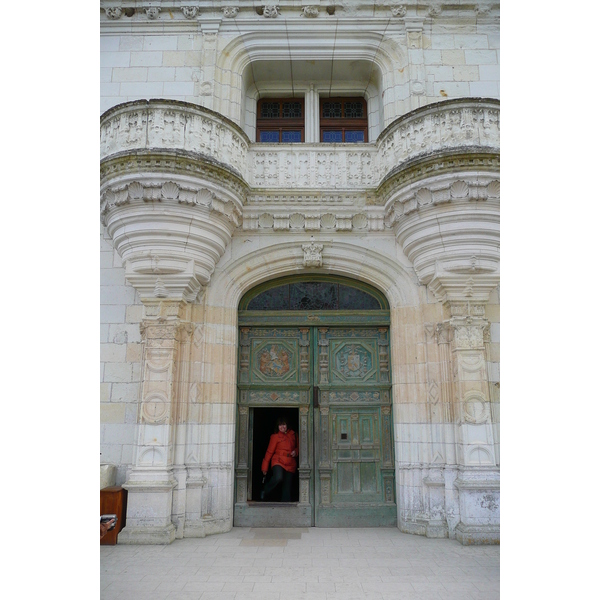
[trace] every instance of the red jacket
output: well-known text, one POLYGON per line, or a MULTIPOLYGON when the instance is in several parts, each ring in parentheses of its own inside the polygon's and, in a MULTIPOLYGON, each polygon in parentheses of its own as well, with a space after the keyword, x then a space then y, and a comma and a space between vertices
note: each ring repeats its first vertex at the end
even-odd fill
POLYGON ((291 429, 285 433, 278 432, 271 435, 269 445, 262 463, 261 471, 268 471, 269 465, 274 466, 278 465, 292 473, 296 471, 297 462, 295 457, 290 456, 291 452, 295 450, 298 455, 298 443, 296 433, 291 429))

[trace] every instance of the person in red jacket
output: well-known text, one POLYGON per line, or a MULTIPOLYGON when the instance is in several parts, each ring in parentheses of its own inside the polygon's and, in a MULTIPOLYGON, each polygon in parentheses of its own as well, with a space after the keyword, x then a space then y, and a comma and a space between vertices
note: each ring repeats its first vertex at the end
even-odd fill
POLYGON ((298 445, 298 440, 295 432, 288 429, 286 420, 280 417, 277 422, 278 431, 271 435, 269 444, 261 467, 262 473, 266 476, 269 466, 272 466, 273 473, 260 495, 261 501, 278 486, 282 483, 282 489, 281 502, 287 502, 291 501, 291 493, 293 477, 297 467, 298 445))

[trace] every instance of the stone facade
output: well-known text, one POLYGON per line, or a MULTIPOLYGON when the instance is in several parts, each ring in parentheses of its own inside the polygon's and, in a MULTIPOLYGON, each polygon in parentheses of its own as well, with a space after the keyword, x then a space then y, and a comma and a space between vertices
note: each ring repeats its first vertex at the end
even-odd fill
POLYGON ((340 275, 368 283, 385 294, 389 303, 397 522, 400 530, 432 537, 453 537, 465 544, 499 542, 499 4, 490 1, 416 2, 343 1, 335 4, 284 0, 270 6, 247 1, 157 2, 101 0, 102 95, 101 141, 101 459, 116 466, 116 482, 129 490, 127 522, 118 543, 167 543, 176 538, 227 531, 233 524, 238 342, 237 313, 241 296, 259 283, 287 275, 318 273, 340 275), (319 98, 325 94, 362 96, 368 102, 368 144, 319 143, 319 98), (306 113, 304 144, 256 143, 256 108, 258 98, 291 95, 304 98, 306 113))

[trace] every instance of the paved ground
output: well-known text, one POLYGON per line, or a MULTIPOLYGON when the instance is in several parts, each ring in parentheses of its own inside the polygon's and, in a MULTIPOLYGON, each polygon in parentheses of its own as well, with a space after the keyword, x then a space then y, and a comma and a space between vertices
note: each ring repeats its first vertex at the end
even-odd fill
POLYGON ((270 529, 234 528, 231 532, 199 539, 180 539, 167 546, 101 546, 101 600, 452 600, 497 600, 499 596, 499 546, 465 547, 455 540, 426 538, 402 533, 397 528, 333 529, 270 529))

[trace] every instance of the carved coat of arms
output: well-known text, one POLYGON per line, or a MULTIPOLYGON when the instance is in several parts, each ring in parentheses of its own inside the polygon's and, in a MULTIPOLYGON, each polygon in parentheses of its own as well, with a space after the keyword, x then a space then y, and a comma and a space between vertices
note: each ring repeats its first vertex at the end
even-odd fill
POLYGON ((367 358, 364 351, 359 350, 357 346, 351 345, 339 355, 338 361, 340 372, 347 377, 362 377, 366 375, 367 369, 367 358))
POLYGON ((287 351, 277 345, 273 345, 269 348, 265 348, 260 356, 259 365, 260 372, 267 376, 281 376, 290 371, 289 356, 287 351))

